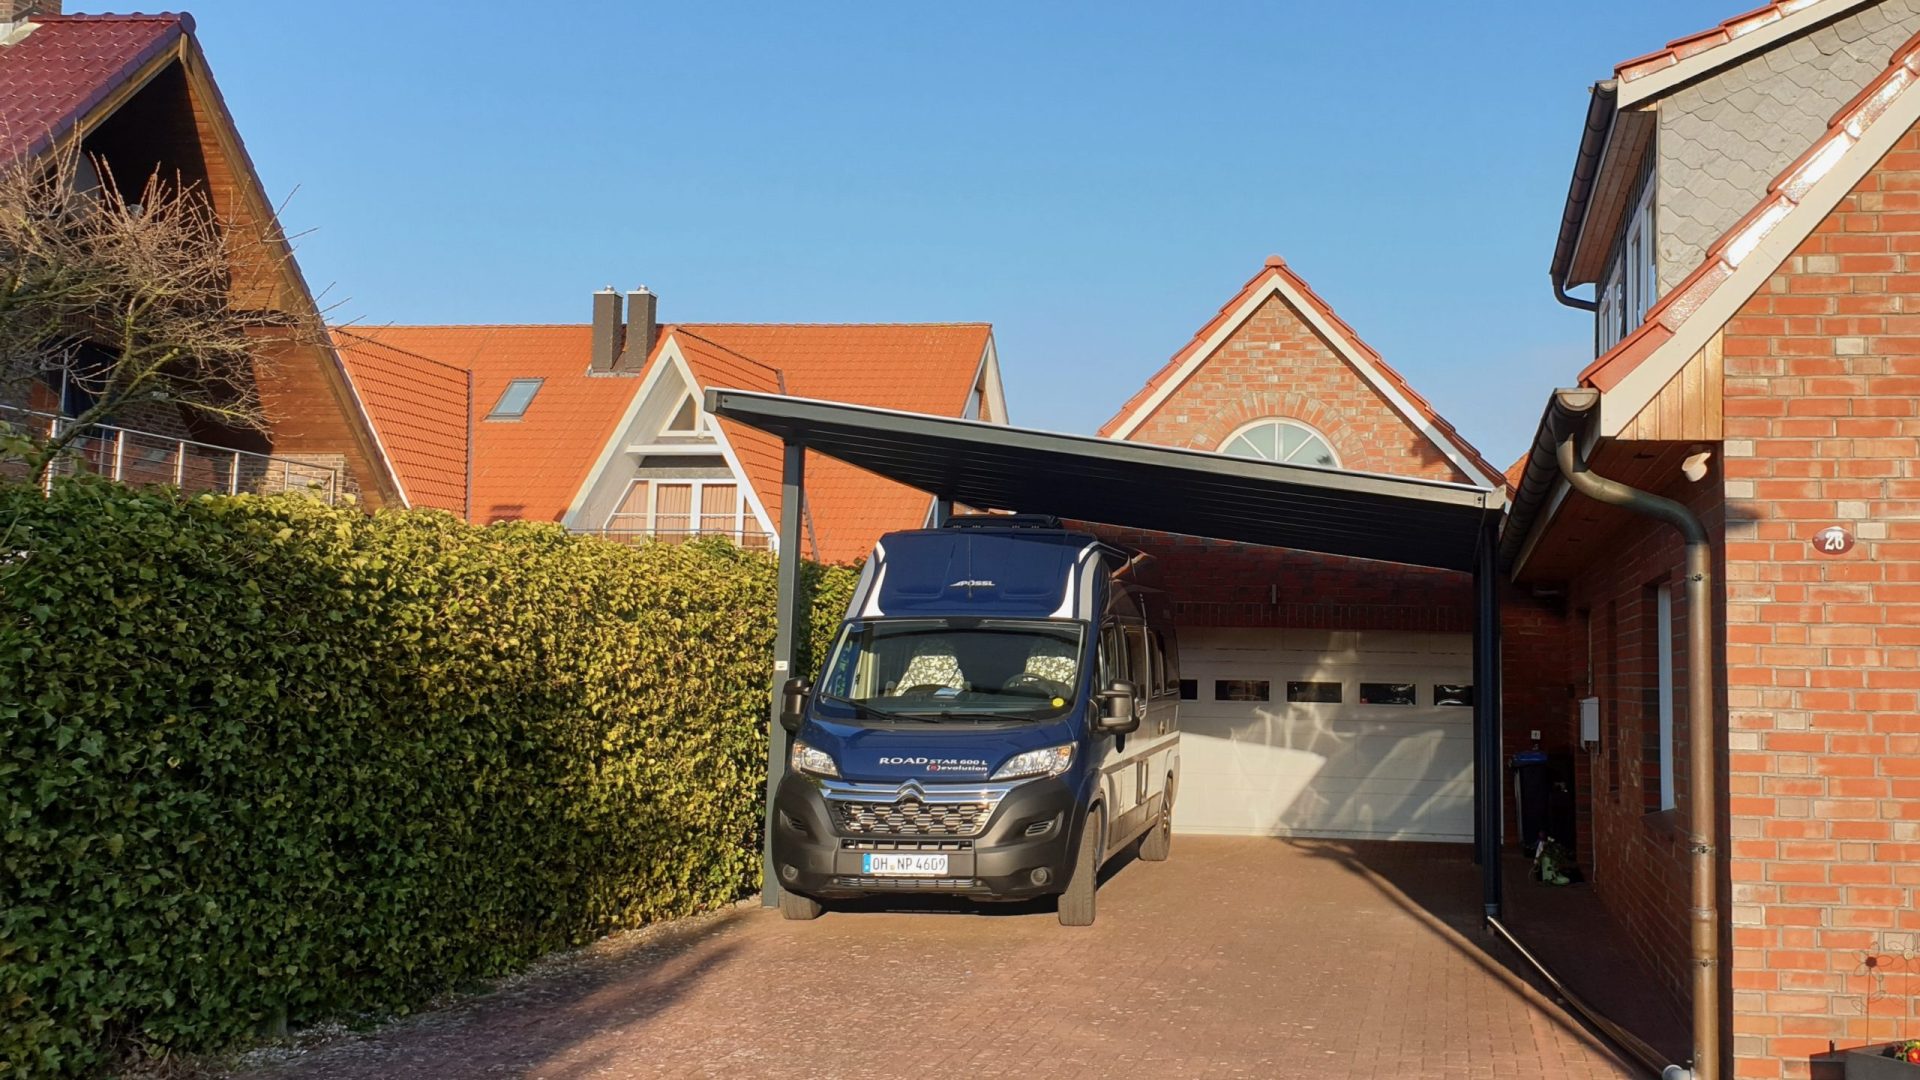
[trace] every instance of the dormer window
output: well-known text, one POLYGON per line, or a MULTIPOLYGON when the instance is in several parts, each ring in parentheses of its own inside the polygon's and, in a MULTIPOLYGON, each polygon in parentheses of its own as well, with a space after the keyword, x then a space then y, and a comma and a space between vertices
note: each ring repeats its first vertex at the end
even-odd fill
POLYGON ((1603 354, 1640 326, 1659 296, 1653 202, 1653 184, 1650 172, 1643 178, 1634 207, 1628 218, 1599 290, 1596 317, 1596 354, 1603 354))

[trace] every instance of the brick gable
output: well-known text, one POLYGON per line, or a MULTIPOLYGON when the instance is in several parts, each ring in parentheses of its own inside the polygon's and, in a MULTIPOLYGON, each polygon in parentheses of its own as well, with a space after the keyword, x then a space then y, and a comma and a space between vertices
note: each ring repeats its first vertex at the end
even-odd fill
POLYGON ((1725 484, 1728 504, 1726 677, 1728 699, 1733 951, 1730 958, 1737 1074, 1752 1076, 1804 1075, 1807 1055, 1920 1024, 1920 992, 1875 999, 1873 1031, 1868 1030, 1864 960, 1870 955, 1911 955, 1920 944, 1920 646, 1920 293, 1920 130, 1909 130, 1729 322, 1725 331, 1725 484), (1858 544, 1844 556, 1817 555, 1809 538, 1832 524, 1851 529, 1858 544))
POLYGON ((1263 418, 1286 418, 1307 424, 1325 435, 1346 469, 1469 483, 1469 478, 1387 401, 1282 297, 1273 293, 1127 437, 1132 441, 1213 450, 1246 423, 1263 418))
MULTIPOLYGON (((1214 451, 1247 423, 1270 418, 1298 421, 1325 435, 1344 469, 1458 482, 1471 482, 1430 437, 1398 411, 1265 277, 1288 270, 1274 260, 1197 335, 1193 349, 1223 327, 1257 290, 1266 290, 1265 298, 1124 437, 1131 441, 1214 451)), ((1412 630, 1458 632, 1472 628, 1469 575, 1306 552, 1127 530, 1104 530, 1112 539, 1152 554, 1168 581, 1180 581, 1176 621, 1189 626, 1286 627, 1338 630, 1412 630)), ((1192 353, 1183 351, 1107 427, 1112 432, 1159 388, 1172 381, 1192 353)))

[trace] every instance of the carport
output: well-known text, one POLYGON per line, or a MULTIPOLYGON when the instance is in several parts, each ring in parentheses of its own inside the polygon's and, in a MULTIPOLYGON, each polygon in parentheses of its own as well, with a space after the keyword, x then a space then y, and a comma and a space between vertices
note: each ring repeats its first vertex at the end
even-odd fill
MULTIPOLYGON (((1500 913, 1499 839, 1501 818, 1499 583, 1494 564, 1504 493, 1472 486, 1247 459, 1208 452, 1049 432, 755 392, 709 389, 704 400, 707 413, 775 435, 784 445, 778 581, 779 592, 767 785, 768 802, 787 765, 787 737, 777 719, 779 690, 793 667, 800 616, 798 588, 806 455, 809 450, 930 493, 941 509, 958 505, 1045 514, 1094 523, 1472 573, 1475 589, 1473 734, 1474 836, 1486 914, 1500 913)), ((777 881, 769 863, 763 901, 777 903, 777 881)))

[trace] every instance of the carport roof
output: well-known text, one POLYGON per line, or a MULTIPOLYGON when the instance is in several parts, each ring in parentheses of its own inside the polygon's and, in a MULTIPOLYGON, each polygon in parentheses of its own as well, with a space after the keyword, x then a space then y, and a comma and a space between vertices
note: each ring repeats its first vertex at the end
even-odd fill
POLYGON ((966 506, 1039 513, 1126 527, 1462 571, 1474 570, 1477 547, 1505 505, 1503 492, 1466 485, 1253 460, 1218 454, 746 391, 708 389, 706 410, 823 454, 966 506))

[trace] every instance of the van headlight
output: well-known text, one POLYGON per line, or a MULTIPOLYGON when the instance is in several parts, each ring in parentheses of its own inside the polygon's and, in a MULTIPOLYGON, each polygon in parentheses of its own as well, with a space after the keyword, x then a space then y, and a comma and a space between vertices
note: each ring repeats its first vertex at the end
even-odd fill
POLYGON ((1007 760, 992 776, 993 781, 1035 777, 1052 777, 1064 773, 1072 763, 1074 747, 1072 743, 1059 746, 1020 753, 1007 760))
POLYGON ((792 745, 790 756, 790 767, 794 772, 825 777, 836 777, 840 775, 836 762, 830 755, 803 742, 795 741, 792 745))

